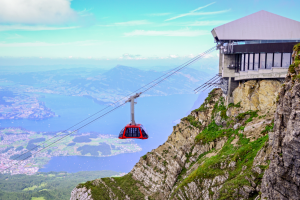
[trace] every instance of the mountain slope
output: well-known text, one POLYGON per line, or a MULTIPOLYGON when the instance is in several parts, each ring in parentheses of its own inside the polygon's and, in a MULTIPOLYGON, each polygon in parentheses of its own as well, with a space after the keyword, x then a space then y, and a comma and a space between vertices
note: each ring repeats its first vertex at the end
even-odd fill
MULTIPOLYGON (((270 151, 268 143, 268 133, 272 128, 273 111, 269 108, 258 111, 247 110, 247 106, 241 106, 243 99, 235 98, 235 104, 225 107, 221 89, 216 89, 211 92, 202 105, 188 116, 182 119, 180 123, 174 127, 173 132, 165 143, 143 156, 130 173, 120 178, 107 178, 91 181, 77 186, 72 193, 71 199, 81 199, 82 194, 88 194, 91 199, 186 199, 246 199, 253 198, 258 195, 263 174, 268 165, 267 158, 270 151)), ((263 88, 258 85, 280 85, 275 81, 263 81, 255 83, 255 91, 246 84, 236 89, 242 92, 253 92, 262 93, 263 88)), ((274 99, 274 95, 269 98, 274 99)))

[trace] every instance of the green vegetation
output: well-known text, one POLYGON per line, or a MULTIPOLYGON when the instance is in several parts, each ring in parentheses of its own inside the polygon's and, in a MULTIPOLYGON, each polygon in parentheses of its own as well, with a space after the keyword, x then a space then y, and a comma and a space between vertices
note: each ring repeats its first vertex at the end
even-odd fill
POLYGON ((47 200, 43 197, 32 197, 31 200, 47 200))
MULTIPOLYGON (((196 180, 198 187, 206 179, 212 179, 220 175, 225 175, 225 171, 229 171, 228 178, 220 191, 221 195, 221 199, 232 199, 235 189, 240 188, 245 185, 251 186, 247 178, 252 176, 256 178, 254 182, 260 184, 263 174, 258 174, 251 171, 254 159, 257 153, 265 144, 268 139, 267 133, 273 130, 274 122, 270 125, 266 126, 265 130, 261 132, 266 135, 251 142, 240 132, 244 130, 246 124, 250 122, 255 118, 258 117, 258 110, 252 111, 252 110, 242 113, 235 117, 229 117, 225 114, 228 109, 233 107, 238 108, 240 107, 240 102, 237 104, 229 104, 227 108, 224 104, 224 99, 221 97, 215 104, 212 113, 212 121, 208 126, 195 137, 195 142, 201 142, 201 145, 215 141, 219 138, 228 137, 227 141, 220 151, 213 150, 204 153, 200 155, 196 162, 191 163, 190 168, 196 163, 203 163, 187 177, 183 179, 184 176, 188 170, 184 166, 177 179, 177 187, 171 197, 177 196, 177 192, 185 187, 189 183, 196 180), (226 127, 217 125, 215 121, 216 113, 220 113, 221 118, 226 121, 226 127), (244 125, 235 130, 231 127, 235 122, 240 121, 244 125), (216 152, 216 155, 209 158, 204 156, 210 152, 216 152), (236 146, 230 143, 236 138, 239 138, 236 146), (235 163, 235 167, 228 168, 228 164, 232 162, 235 163), (221 166, 227 166, 227 170, 221 169, 221 166)), ((256 197, 258 193, 253 193, 250 198, 256 197)), ((267 166, 258 166, 263 170, 267 168, 267 166)), ((213 193, 210 189, 209 192, 210 197, 212 197, 213 193)), ((267 116, 260 116, 261 119, 267 116)), ((186 158, 190 157, 187 153, 186 158)), ((188 158, 186 162, 190 162, 188 158)))
POLYGON ((209 104, 210 104, 214 103, 213 99, 216 95, 215 93, 216 89, 213 89, 208 95, 208 96, 205 100, 203 104, 197 109, 194 110, 194 112, 203 112, 207 110, 207 109, 206 105, 209 104))
POLYGON ((255 111, 249 110, 248 111, 244 113, 240 113, 236 118, 237 119, 240 121, 244 119, 246 115, 249 115, 250 116, 249 119, 248 118, 245 122, 247 125, 247 123, 252 121, 254 117, 257 117, 258 116, 257 112, 259 111, 257 110, 255 111))
POLYGON ((46 186, 48 184, 46 183, 42 183, 39 185, 34 185, 34 186, 23 189, 23 191, 27 191, 34 190, 38 188, 42 188, 46 186))
POLYGON ((145 160, 147 159, 147 154, 145 154, 145 155, 141 157, 145 160))
MULTIPOLYGON (((117 188, 119 187, 124 191, 125 191, 128 196, 132 199, 144 199, 144 194, 140 192, 138 185, 143 185, 142 183, 133 179, 131 174, 128 174, 122 177, 109 178, 105 178, 101 179, 112 191, 117 197, 119 199, 124 199, 124 194, 117 188)), ((108 196, 109 192, 108 189, 102 184, 92 184, 97 182, 97 180, 93 181, 89 181, 85 183, 81 184, 79 184, 77 188, 87 187, 85 188, 90 189, 91 189, 91 191, 93 199, 105 199, 109 200, 111 198, 108 196)))
POLYGON ((187 121, 193 126, 197 128, 201 128, 201 123, 197 120, 196 119, 194 116, 190 115, 189 115, 186 117, 182 118, 182 121, 186 120, 187 121))
POLYGON ((242 102, 238 102, 237 104, 231 103, 228 105, 228 108, 234 107, 239 108, 241 107, 240 103, 242 102))
POLYGON ((32 199, 37 200, 65 200, 70 199, 70 195, 72 190, 80 183, 98 178, 105 177, 109 177, 118 174, 117 172, 109 171, 91 171, 87 172, 70 173, 62 172, 39 173, 36 175, 18 175, 0 174, 0 199, 21 200, 19 199, 30 200, 32 199))
POLYGON ((274 124, 274 120, 272 123, 272 124, 266 126, 265 128, 261 133, 264 135, 268 133, 273 131, 274 124))
POLYGON ((231 133, 232 129, 221 129, 222 126, 218 126, 215 122, 214 119, 204 130, 195 137, 195 141, 198 142, 202 141, 200 142, 203 144, 211 142, 218 138, 223 137, 229 133, 231 133))
POLYGON ((78 148, 77 147, 77 151, 80 151, 82 155, 85 155, 89 153, 93 156, 99 156, 99 152, 101 152, 101 155, 109 155, 111 154, 111 150, 110 145, 106 144, 107 143, 102 143, 97 146, 91 145, 85 145, 78 148))
MULTIPOLYGON (((206 159, 203 155, 198 162, 206 161, 194 171, 185 179, 180 183, 173 194, 173 197, 179 189, 182 188, 192 181, 197 180, 201 182, 205 179, 211 179, 219 175, 225 175, 224 170, 220 168, 221 163, 226 163, 227 166, 232 161, 236 162, 236 167, 230 170, 229 171, 229 178, 224 184, 220 192, 222 192, 221 199, 231 199, 233 195, 235 189, 240 187, 244 185, 251 185, 245 178, 246 176, 250 177, 250 175, 257 177, 255 181, 257 184, 261 181, 262 175, 256 174, 251 171, 252 164, 255 157, 257 153, 263 146, 268 139, 267 135, 252 142, 248 139, 242 134, 238 134, 236 131, 230 130, 231 134, 232 134, 222 149, 218 153, 217 155, 206 159), (239 138, 238 147, 234 147, 231 143, 237 134, 239 138), (246 168, 241 175, 243 167, 246 168)), ((186 170, 184 168, 184 174, 186 170)), ((180 179, 182 175, 178 177, 180 179)))
POLYGON ((299 83, 300 81, 300 74, 298 74, 295 78, 299 83))
POLYGON ((291 73, 295 73, 295 64, 291 64, 289 67, 289 72, 291 73))

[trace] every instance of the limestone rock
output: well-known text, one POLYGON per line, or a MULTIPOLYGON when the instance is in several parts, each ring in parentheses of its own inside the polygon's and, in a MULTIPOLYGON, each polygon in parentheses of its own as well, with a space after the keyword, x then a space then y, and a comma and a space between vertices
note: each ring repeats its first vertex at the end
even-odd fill
POLYGON ((71 197, 70 200, 92 200, 91 194, 91 190, 89 189, 88 191, 87 188, 83 187, 84 188, 74 188, 71 193, 71 197))
POLYGON ((276 107, 276 99, 281 85, 279 81, 271 80, 263 80, 259 81, 253 80, 251 80, 239 85, 233 92, 233 99, 235 104, 239 103, 239 101, 244 112, 250 110, 260 110, 265 112, 269 111, 270 112, 274 111, 276 107))
POLYGON ((272 136, 270 144, 272 149, 270 156, 270 164, 263 177, 261 192, 262 192, 261 199, 300 199, 300 83, 291 79, 291 74, 288 74, 285 83, 280 91, 280 96, 275 115, 274 128, 274 133, 272 136))

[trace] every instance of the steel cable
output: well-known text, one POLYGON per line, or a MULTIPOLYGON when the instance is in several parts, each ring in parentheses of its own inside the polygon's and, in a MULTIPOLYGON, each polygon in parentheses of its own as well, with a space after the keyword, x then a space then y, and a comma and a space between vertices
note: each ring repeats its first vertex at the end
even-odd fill
MULTIPOLYGON (((213 47, 208 50, 202 53, 188 61, 181 65, 173 69, 154 80, 138 89, 126 96, 120 99, 106 107, 97 112, 90 116, 79 122, 67 129, 62 132, 62 133, 67 131, 85 121, 98 114, 108 108, 124 99, 138 91, 154 83, 154 84, 142 92, 143 93, 151 89, 165 80, 176 73, 204 56, 208 53, 209 53, 216 47, 213 47), (162 78, 163 77, 165 77, 161 80, 158 80, 162 78), (153 82, 158 81, 155 83, 153 82)), ((41 144, 29 150, 15 158, 13 159, 17 159, 26 154, 34 150, 49 141, 59 136, 64 136, 50 144, 25 158, 17 162, 18 163, 27 159, 33 155, 35 155, 39 152, 58 142, 66 137, 79 130, 95 121, 109 113, 124 105, 127 103, 123 103, 118 106, 102 115, 101 116, 96 118, 72 132, 68 134, 64 135, 62 134, 58 134, 47 140, 41 144)), ((11 167, 15 165, 13 163, 11 166, 1 171, 2 172, 7 170, 11 168, 11 167)), ((12 160, 10 163, 13 162, 12 160)))

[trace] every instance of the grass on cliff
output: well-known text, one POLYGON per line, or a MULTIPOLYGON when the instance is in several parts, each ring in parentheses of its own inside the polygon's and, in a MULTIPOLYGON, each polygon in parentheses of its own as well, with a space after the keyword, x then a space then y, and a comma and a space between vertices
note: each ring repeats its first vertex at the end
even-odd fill
MULTIPOLYGON (((139 190, 139 186, 143 185, 142 183, 138 181, 133 179, 131 174, 128 174, 122 177, 106 178, 102 178, 101 180, 109 187, 116 196, 113 198, 124 199, 125 199, 124 193, 121 190, 122 190, 132 199, 144 199, 144 194, 139 190), (119 186, 122 189, 118 189, 119 186)), ((93 184, 93 181, 88 181, 88 182, 81 184, 79 184, 77 188, 87 187, 85 188, 90 189, 91 189, 92 197, 95 200, 107 200, 112 199, 108 196, 109 192, 109 191, 107 187, 106 187, 101 183, 97 185, 98 184, 93 184)))
MULTIPOLYGON (((256 180, 257 184, 261 179, 258 174, 254 174, 251 170, 252 165, 255 157, 257 153, 263 146, 268 139, 268 135, 260 138, 252 142, 248 139, 242 134, 238 134, 237 130, 227 129, 227 132, 232 134, 222 149, 218 153, 217 155, 209 158, 205 158, 198 160, 199 163, 203 161, 205 162, 194 171, 185 179, 181 182, 174 192, 172 196, 174 197, 180 188, 182 188, 192 181, 198 180, 202 184, 203 179, 212 179, 220 175, 225 175, 225 171, 229 172, 227 181, 223 185, 222 189, 219 191, 224 192, 221 199, 228 199, 232 198, 235 189, 240 187, 244 185, 251 185, 245 178, 245 176, 250 177, 251 174, 257 178, 256 180), (221 165, 224 165, 224 162, 227 166, 231 162, 236 162, 236 165, 234 169, 221 169, 221 165), (234 147, 231 143, 235 137, 239 137, 238 147, 234 147), (241 175, 243 166, 246 166, 246 168, 241 175)), ((210 194, 213 195, 213 193, 210 194)))
MULTIPOLYGON (((181 187, 182 188, 191 182, 197 180, 201 182, 205 179, 212 179, 217 176, 221 175, 225 175, 224 169, 221 169, 221 165, 228 165, 231 161, 236 163, 235 169, 225 169, 229 172, 227 181, 223 185, 221 190, 222 194, 222 199, 228 199, 232 198, 235 189, 239 188, 244 185, 250 185, 250 184, 245 177, 251 175, 256 177, 256 181, 257 185, 261 181, 262 175, 255 174, 251 169, 254 159, 257 153, 263 146, 268 139, 268 135, 257 139, 258 140, 252 142, 240 133, 246 127, 242 125, 239 129, 225 128, 216 124, 213 119, 212 122, 202 131, 195 137, 195 141, 203 144, 212 142, 219 138, 223 138, 226 136, 228 139, 223 148, 219 151, 217 155, 209 158, 199 155, 202 157, 197 161, 198 163, 205 162, 194 171, 186 178, 182 180, 183 175, 186 173, 187 169, 184 169, 178 178, 181 179, 176 182, 180 183, 172 195, 173 198, 181 187), (239 138, 238 146, 234 146, 230 143, 237 137, 239 138), (244 171, 242 171, 244 165, 244 171)), ((227 117, 227 121, 240 121, 244 120, 244 125, 245 125, 254 119, 252 118, 258 117, 257 111, 252 111, 250 110, 244 113, 241 113, 233 119, 227 117), (245 118, 247 116, 249 117, 246 121, 245 118)), ((220 111, 226 112, 228 108, 224 106, 222 97, 220 100, 214 105, 213 116, 220 111)), ((264 128, 266 133, 272 130, 273 124, 264 128)), ((210 194, 211 198, 213 194, 211 190, 210 194)))
POLYGON ((204 130, 195 137, 195 141, 198 142, 202 141, 200 142, 203 144, 205 144, 213 141, 218 138, 220 138, 226 136, 230 136, 232 133, 232 129, 221 129, 222 126, 218 126, 215 122, 214 119, 204 130))
POLYGON ((204 101, 204 102, 199 108, 194 110, 194 112, 203 112, 207 110, 207 109, 206 105, 209 104, 210 104, 214 103, 213 98, 216 97, 216 90, 218 89, 213 89, 208 95, 208 96, 204 101))

